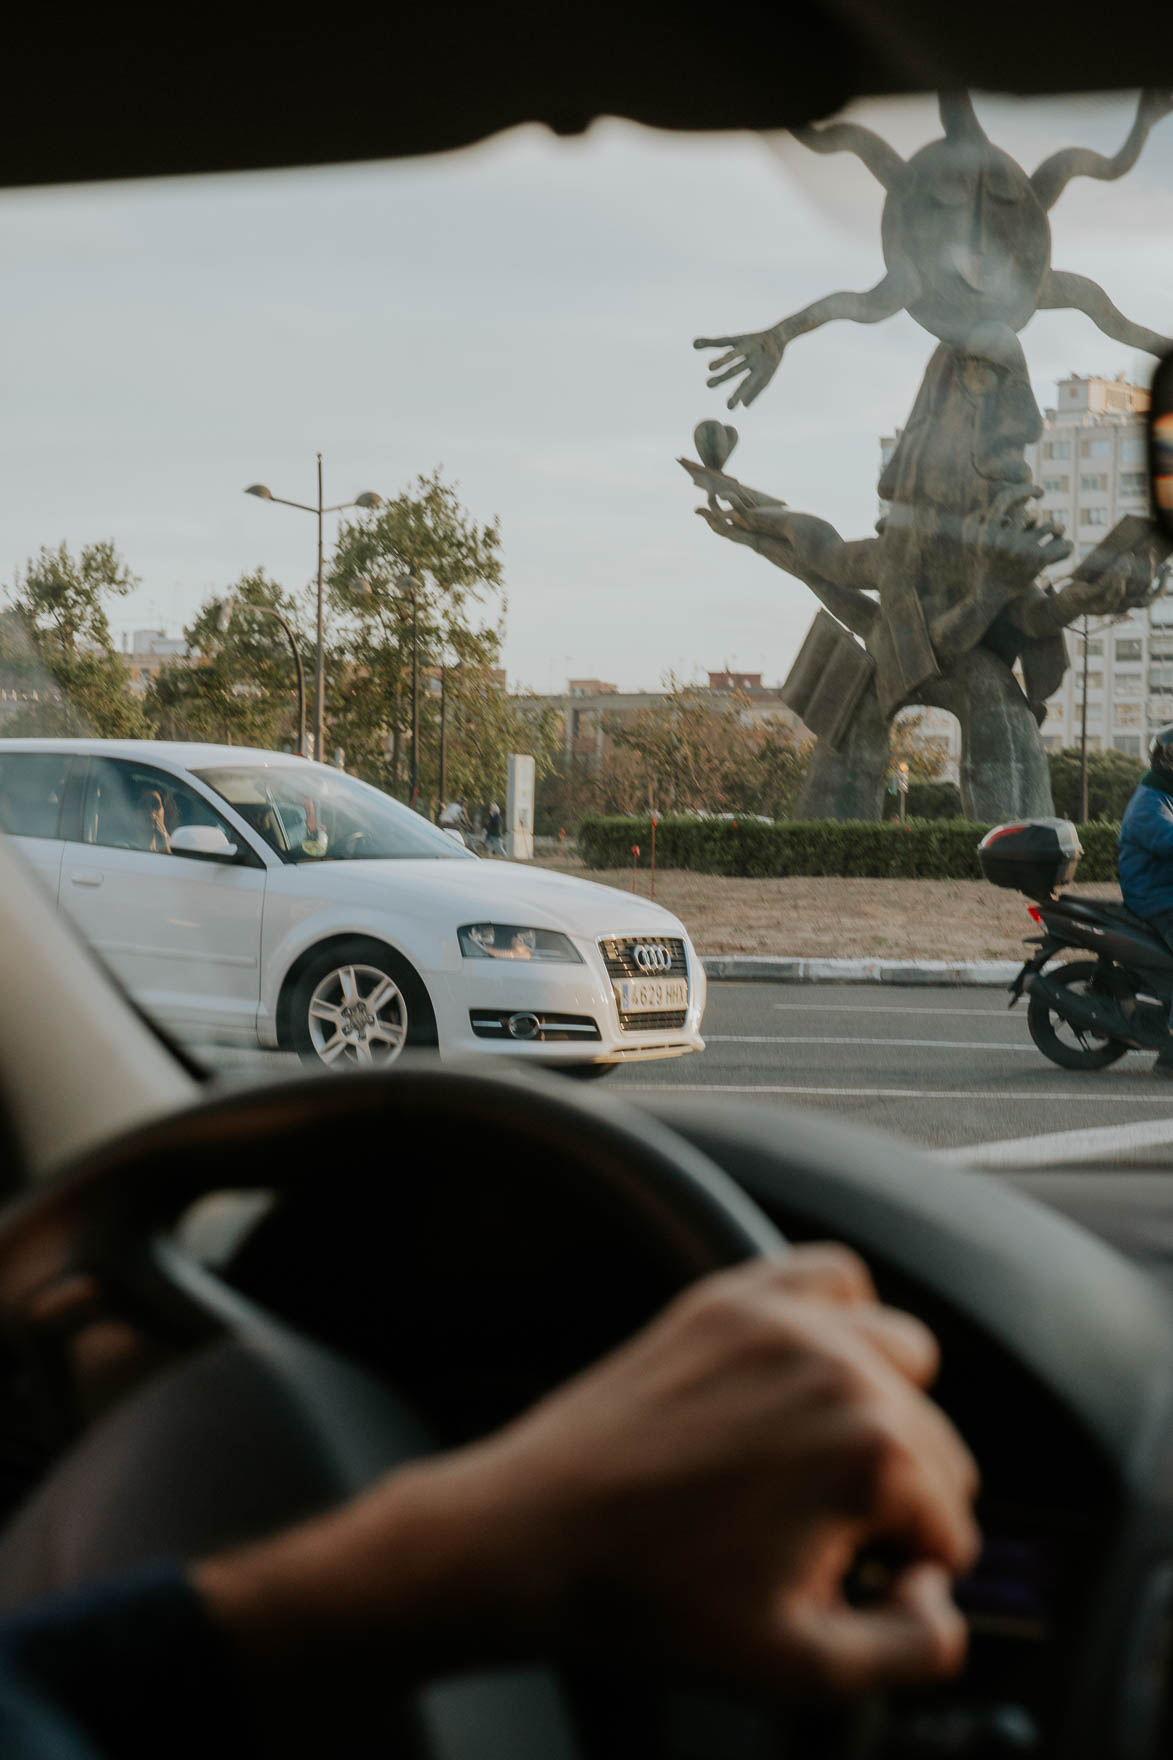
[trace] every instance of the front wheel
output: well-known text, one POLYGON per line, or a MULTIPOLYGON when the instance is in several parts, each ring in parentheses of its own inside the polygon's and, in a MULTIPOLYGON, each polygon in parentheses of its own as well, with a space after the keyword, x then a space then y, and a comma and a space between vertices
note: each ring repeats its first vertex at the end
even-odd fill
MULTIPOLYGON (((1031 994, 1028 1010, 1028 1026, 1032 1039, 1043 1055, 1062 1068, 1089 1071, 1105 1068, 1116 1062, 1129 1048, 1124 1042, 1073 1025, 1053 1010, 1044 997, 1031 994)), ((1045 976, 1077 995, 1095 996, 1094 980, 1098 962, 1088 960, 1070 962, 1051 969, 1045 976)))
POLYGON ((353 941, 326 949, 310 961, 298 980, 292 1001, 292 1035, 295 1048, 304 1062, 338 1068, 391 1066, 407 1047, 431 1046, 436 1044, 435 1018, 424 986, 407 962, 378 942, 353 941))

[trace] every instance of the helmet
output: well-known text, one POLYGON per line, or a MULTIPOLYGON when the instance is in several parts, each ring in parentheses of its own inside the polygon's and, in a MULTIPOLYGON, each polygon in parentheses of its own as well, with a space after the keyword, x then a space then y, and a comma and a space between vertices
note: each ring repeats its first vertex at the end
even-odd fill
POLYGON ((1156 772, 1173 782, 1173 723, 1160 728, 1154 735, 1150 747, 1150 766, 1156 772))

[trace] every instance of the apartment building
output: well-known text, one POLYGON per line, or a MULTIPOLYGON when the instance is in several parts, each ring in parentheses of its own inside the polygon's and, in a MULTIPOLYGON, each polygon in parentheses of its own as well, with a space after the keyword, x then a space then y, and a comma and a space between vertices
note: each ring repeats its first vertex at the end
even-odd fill
MULTIPOLYGON (((1149 402, 1148 390, 1124 380, 1074 375, 1058 383, 1056 408, 1046 409, 1044 437, 1026 453, 1036 481, 1043 490, 1042 506, 1050 517, 1063 524, 1076 549, 1068 562, 1050 571, 1058 580, 1070 573, 1123 516, 1148 512, 1145 418, 1149 402)), ((1139 759, 1153 729, 1173 719, 1173 605, 1162 601, 1118 621, 1090 620, 1086 645, 1087 744, 1094 750, 1114 748, 1139 759)), ((1066 633, 1071 666, 1058 693, 1049 701, 1042 733, 1048 750, 1079 744, 1085 687, 1085 646, 1081 624, 1066 633)))
POLYGON ((139 629, 124 635, 122 657, 127 668, 131 690, 137 696, 144 696, 152 681, 164 667, 182 658, 190 658, 185 638, 168 636, 163 629, 139 629))

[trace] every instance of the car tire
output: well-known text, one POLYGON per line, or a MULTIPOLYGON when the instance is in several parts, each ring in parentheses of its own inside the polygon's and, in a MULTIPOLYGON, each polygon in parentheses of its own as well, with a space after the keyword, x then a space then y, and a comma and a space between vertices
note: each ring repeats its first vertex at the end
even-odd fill
MULTIPOLYGON (((1028 1009, 1028 1030, 1037 1048, 1053 1063, 1065 1069, 1092 1071, 1108 1067, 1118 1061, 1130 1047, 1116 1039, 1088 1034, 1076 1044, 1060 1036, 1057 1028, 1076 1039, 1080 1036, 1052 1010, 1043 997, 1031 995, 1028 1009)), ((1047 976, 1057 984, 1087 989, 1097 970, 1098 961, 1071 961, 1048 971, 1047 976)))
POLYGON ((291 1034, 294 1048, 305 1063, 333 1068, 391 1067, 405 1051, 437 1045, 436 1019, 424 985, 410 964, 380 942, 358 939, 324 948, 309 960, 296 981, 291 1004, 291 1034))

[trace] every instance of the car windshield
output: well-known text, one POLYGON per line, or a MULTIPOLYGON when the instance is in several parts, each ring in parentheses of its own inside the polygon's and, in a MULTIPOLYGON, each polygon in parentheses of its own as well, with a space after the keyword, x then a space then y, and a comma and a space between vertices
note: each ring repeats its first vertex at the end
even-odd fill
POLYGON ((289 766, 261 765, 210 767, 194 772, 241 816, 284 861, 291 864, 386 859, 471 859, 467 850, 404 806, 357 779, 302 764, 289 766))
POLYGON ((1094 933, 1047 941, 1039 889, 1159 916, 1157 892, 1120 891, 1115 840, 1157 729, 1173 723, 1173 555, 1150 518, 1146 458, 1148 388, 1173 321, 1173 114, 1167 92, 1014 97, 978 91, 869 99, 794 131, 668 132, 604 116, 574 139, 520 126, 465 149, 400 161, 19 191, 0 196, 16 273, 1 294, 20 351, 6 379, 5 601, 0 610, 0 824, 136 1000, 232 1079, 307 1062, 393 1061, 405 1048, 606 1073, 609 1092, 707 1092, 817 1109, 991 1165, 1037 1158, 1173 1157, 1173 1090, 1151 1078, 1173 1005, 1098 966, 1094 933), (1078 826, 1079 861, 1060 837, 979 844, 997 826, 1052 818, 1078 826), (399 861, 393 884, 356 884, 351 863, 399 861))

